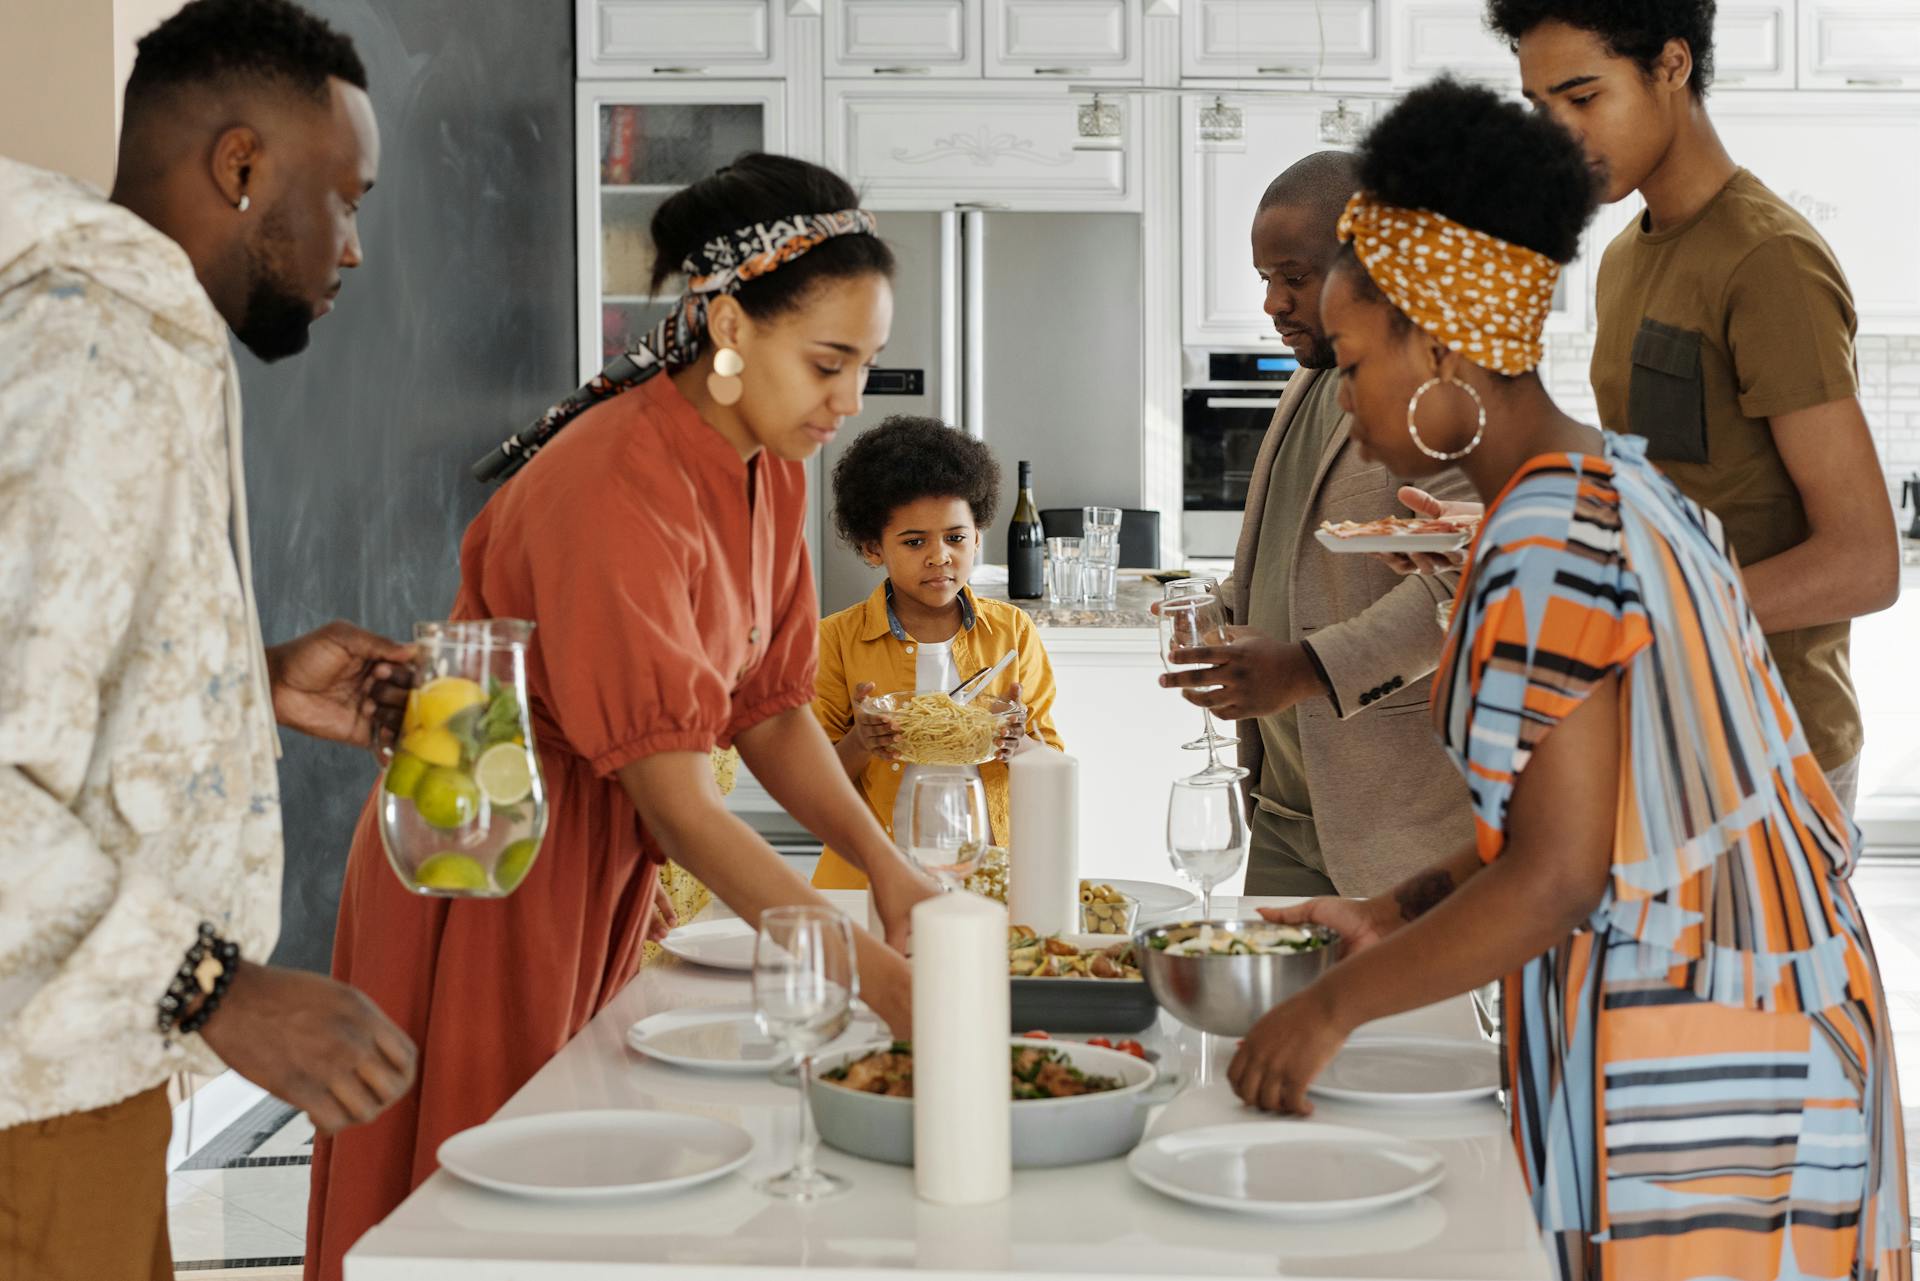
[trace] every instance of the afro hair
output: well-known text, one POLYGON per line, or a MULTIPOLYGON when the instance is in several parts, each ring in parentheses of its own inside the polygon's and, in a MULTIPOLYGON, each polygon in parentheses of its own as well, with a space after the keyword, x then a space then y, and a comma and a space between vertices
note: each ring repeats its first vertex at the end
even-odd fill
POLYGON ((967 501, 977 527, 990 526, 995 514, 1001 479, 1000 467, 986 444, 934 418, 896 415, 857 437, 833 468, 834 524, 842 540, 856 549, 879 542, 894 511, 921 498, 958 498, 967 501))
POLYGON ((1435 212, 1466 226, 1534 250, 1562 264, 1572 261, 1596 201, 1596 184, 1578 142, 1556 123, 1486 89, 1442 78, 1411 91, 1371 129, 1358 150, 1358 169, 1362 188, 1386 204, 1435 212))

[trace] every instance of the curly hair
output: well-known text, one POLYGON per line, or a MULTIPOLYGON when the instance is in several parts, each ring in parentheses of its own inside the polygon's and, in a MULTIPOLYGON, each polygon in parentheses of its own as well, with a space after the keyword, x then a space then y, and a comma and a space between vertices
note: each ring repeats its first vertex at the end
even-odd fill
POLYGON ((1686 41, 1694 58, 1690 84, 1695 95, 1704 98, 1713 80, 1713 36, 1717 0, 1489 0, 1488 22, 1493 31, 1513 45, 1542 22, 1554 21, 1597 35, 1614 55, 1632 60, 1649 76, 1669 39, 1686 41))
POLYGON ((1596 184, 1577 141, 1553 121, 1487 89, 1443 78, 1417 88, 1378 121, 1359 146, 1358 170, 1361 187, 1378 199, 1400 207, 1424 209, 1567 263, 1577 254, 1581 233, 1596 206, 1596 184))
POLYGON ((351 40, 308 11, 287 0, 193 0, 138 41, 136 60, 126 86, 126 113, 133 116, 168 92, 188 87, 250 84, 288 89, 323 104, 328 101, 328 80, 334 77, 363 90, 369 86, 366 70, 351 40))
POLYGON ((895 414, 857 438, 837 462, 832 473, 835 527, 842 540, 856 549, 881 540, 891 515, 903 505, 928 497, 965 499, 977 526, 984 528, 993 523, 1001 480, 1000 467, 987 445, 934 418, 895 414))

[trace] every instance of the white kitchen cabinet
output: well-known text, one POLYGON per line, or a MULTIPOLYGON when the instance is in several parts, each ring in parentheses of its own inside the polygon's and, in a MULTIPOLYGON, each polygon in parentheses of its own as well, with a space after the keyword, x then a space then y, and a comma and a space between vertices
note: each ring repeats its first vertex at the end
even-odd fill
MULTIPOLYGON (((1337 105, 1334 97, 1234 98, 1228 92, 1224 101, 1244 113, 1244 143, 1217 147, 1199 141, 1199 114, 1214 103, 1210 97, 1185 97, 1181 103, 1179 150, 1182 156, 1182 343, 1196 347, 1281 348, 1280 338, 1262 309, 1264 289, 1252 265, 1250 235, 1259 199, 1273 179, 1306 154, 1327 149, 1319 134, 1320 113, 1337 105)), ((1349 102, 1348 109, 1371 115, 1369 104, 1349 102)))
POLYGON ((1916 209, 1920 209, 1920 169, 1912 161, 1920 152, 1920 94, 1798 93, 1728 95, 1713 102, 1715 126, 1732 157, 1807 216, 1835 252, 1852 288, 1862 334, 1920 333, 1920 236, 1915 236, 1916 209))
POLYGON ((1795 85, 1795 8, 1793 0, 1727 0, 1718 6, 1714 31, 1715 89, 1792 89, 1795 85))
POLYGON ((729 84, 581 81, 576 90, 579 351, 583 376, 589 376, 659 320, 674 300, 672 289, 655 296, 649 283, 654 261, 648 224, 661 203, 675 191, 714 172, 745 150, 785 150, 784 89, 778 82, 750 81, 729 84))
POLYGON ((786 0, 576 0, 578 69, 580 78, 779 78, 785 74, 784 40, 786 0))
POLYGON ((1920 5, 1892 0, 1855 0, 1849 4, 1833 0, 1799 0, 1798 81, 1799 89, 1920 89, 1920 5))
POLYGON ((1083 100, 1052 84, 1021 88, 1002 82, 919 84, 838 81, 828 83, 825 161, 861 189, 865 206, 876 209, 942 209, 966 205, 1026 212, 1140 211, 1140 150, 1132 105, 1121 103, 1125 130, 1119 150, 1077 150, 1077 108, 1083 100))
POLYGON ((1037 77, 1119 79, 1138 79, 1141 74, 1141 0, 987 0, 983 13, 985 66, 988 78, 1033 79, 1037 77))
POLYGON ((1182 0, 1182 75, 1193 78, 1264 78, 1301 79, 1318 75, 1335 79, 1385 78, 1388 74, 1385 23, 1381 0, 1182 0))
POLYGON ((978 78, 982 72, 980 0, 827 0, 825 16, 825 73, 827 77, 874 77, 916 79, 949 77, 978 78))
POLYGON ((1458 78, 1503 87, 1517 86, 1520 79, 1516 55, 1486 26, 1486 8, 1482 0, 1401 0, 1393 7, 1390 58, 1395 86, 1410 88, 1447 72, 1458 78))

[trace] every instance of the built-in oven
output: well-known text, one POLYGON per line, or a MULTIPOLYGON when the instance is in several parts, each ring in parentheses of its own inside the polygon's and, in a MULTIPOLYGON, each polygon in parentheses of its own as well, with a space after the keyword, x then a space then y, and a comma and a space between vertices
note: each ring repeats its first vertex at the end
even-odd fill
POLYGON ((1300 366, 1292 355, 1246 352, 1189 352, 1183 404, 1183 551, 1189 560, 1231 559, 1235 554, 1250 482, 1259 451, 1287 381, 1300 366))

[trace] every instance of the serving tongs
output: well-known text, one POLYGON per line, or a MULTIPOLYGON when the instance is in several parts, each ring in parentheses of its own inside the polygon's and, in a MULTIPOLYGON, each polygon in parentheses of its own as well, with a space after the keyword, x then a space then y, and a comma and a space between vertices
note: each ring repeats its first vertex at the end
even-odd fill
POLYGON ((966 705, 992 683, 994 677, 1006 667, 1017 655, 1017 651, 1009 651, 993 664, 977 672, 948 694, 956 704, 966 705))

